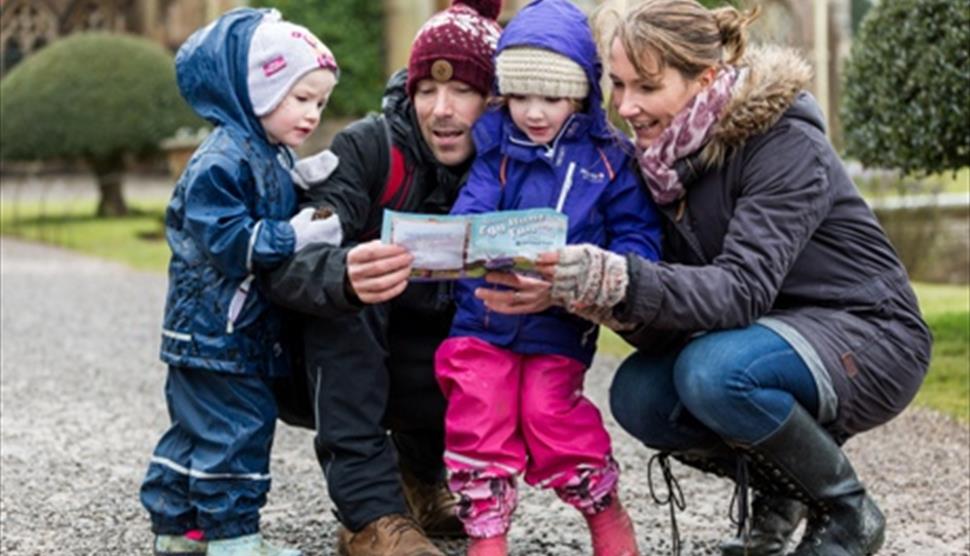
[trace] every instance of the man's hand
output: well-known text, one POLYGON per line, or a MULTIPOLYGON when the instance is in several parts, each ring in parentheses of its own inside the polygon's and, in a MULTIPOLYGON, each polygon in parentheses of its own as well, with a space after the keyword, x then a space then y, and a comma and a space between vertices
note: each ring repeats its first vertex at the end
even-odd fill
POLYGON ((370 304, 380 303, 391 299, 403 292, 407 285, 414 257, 402 246, 383 244, 378 239, 355 246, 349 251, 347 257, 347 278, 351 290, 362 302, 370 304))
POLYGON ((543 280, 511 273, 497 272, 490 272, 485 277, 487 282, 506 286, 513 289, 504 289, 476 288, 475 296, 482 300, 487 308, 500 313, 511 314, 529 314, 544 311, 552 305, 552 300, 550 296, 550 283, 543 280))

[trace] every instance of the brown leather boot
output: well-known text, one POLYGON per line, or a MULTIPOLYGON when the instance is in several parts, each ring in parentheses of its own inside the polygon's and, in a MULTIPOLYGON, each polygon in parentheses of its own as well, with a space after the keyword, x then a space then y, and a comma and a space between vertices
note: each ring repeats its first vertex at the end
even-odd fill
POLYGON ((338 532, 337 551, 340 556, 445 556, 442 552, 435 547, 413 519, 401 514, 390 514, 379 518, 366 525, 363 529, 355 533, 342 526, 338 532))
POLYGON ((411 514, 429 537, 438 538, 464 538, 466 534, 462 523, 457 516, 458 497, 451 492, 443 480, 433 484, 425 483, 416 477, 408 469, 401 469, 403 494, 408 508, 411 514))

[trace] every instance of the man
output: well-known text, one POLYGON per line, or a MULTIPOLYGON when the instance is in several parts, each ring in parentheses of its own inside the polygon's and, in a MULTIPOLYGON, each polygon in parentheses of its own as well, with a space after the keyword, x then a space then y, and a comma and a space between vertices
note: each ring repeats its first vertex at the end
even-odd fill
POLYGON ((445 487, 442 464, 444 399, 434 379, 433 353, 448 333, 453 310, 448 283, 412 284, 407 281, 412 257, 403 249, 373 240, 379 233, 384 208, 433 214, 449 212, 475 153, 470 128, 485 109, 494 74, 492 55, 501 29, 494 20, 501 8, 501 0, 455 0, 450 8, 435 15, 417 32, 407 69, 390 78, 380 114, 357 121, 334 137, 330 155, 314 157, 298 170, 313 205, 337 212, 349 247, 318 246, 304 250, 268 278, 274 301, 307 315, 302 326, 309 385, 316 427, 315 448, 342 526, 338 536, 338 551, 342 556, 385 555, 441 555, 425 535, 462 535, 453 498, 445 487))

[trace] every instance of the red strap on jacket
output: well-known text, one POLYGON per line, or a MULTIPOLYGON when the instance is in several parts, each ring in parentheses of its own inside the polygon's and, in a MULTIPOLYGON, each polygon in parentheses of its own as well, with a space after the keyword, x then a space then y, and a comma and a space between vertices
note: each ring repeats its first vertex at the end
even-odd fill
MULTIPOLYGON (((406 171, 404 154, 395 146, 392 145, 390 155, 390 167, 387 180, 384 187, 380 200, 380 207, 388 207, 395 198, 405 180, 406 171)), ((397 205, 400 206, 402 200, 398 199, 397 205)))

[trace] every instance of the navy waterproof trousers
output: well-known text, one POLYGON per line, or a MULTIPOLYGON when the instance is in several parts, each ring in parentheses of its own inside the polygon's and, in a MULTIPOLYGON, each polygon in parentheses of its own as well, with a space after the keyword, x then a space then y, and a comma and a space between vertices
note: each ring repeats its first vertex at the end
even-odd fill
POLYGON ((197 369, 170 367, 165 388, 171 426, 163 435, 153 454, 141 490, 141 501, 150 513, 153 533, 179 535, 193 529, 202 529, 207 539, 232 538, 259 532, 259 513, 270 487, 269 458, 277 413, 269 379, 248 375, 236 375, 197 369))

